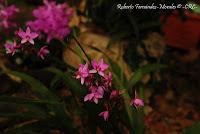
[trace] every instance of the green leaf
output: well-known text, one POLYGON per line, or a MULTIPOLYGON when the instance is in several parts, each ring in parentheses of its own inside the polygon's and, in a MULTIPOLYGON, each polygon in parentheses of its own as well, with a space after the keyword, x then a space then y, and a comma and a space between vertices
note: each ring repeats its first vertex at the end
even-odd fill
MULTIPOLYGON (((134 130, 134 131, 130 133, 135 133, 142 134, 144 130, 144 125, 142 125, 143 123, 141 120, 141 113, 140 113, 136 110, 135 110, 131 107, 129 103, 130 103, 131 99, 128 93, 124 93, 126 94, 123 94, 125 108, 126 108, 127 115, 129 119, 129 120, 132 130, 134 130)), ((140 68, 136 70, 134 74, 131 78, 128 84, 127 85, 129 86, 123 85, 125 88, 125 90, 128 86, 128 89, 131 89, 133 85, 134 86, 143 76, 143 75, 151 72, 165 67, 164 65, 156 64, 150 64, 152 65, 147 65, 140 68)))
POLYGON ((50 116, 46 110, 44 106, 36 104, 23 104, 13 103, 2 101, 0 101, 0 108, 2 109, 0 113, 0 116, 3 117, 7 117, 11 118, 15 120, 16 119, 31 119, 29 118, 34 119, 32 118, 37 119, 44 119, 50 117, 50 116), (16 113, 16 110, 19 110, 19 107, 26 110, 24 111, 26 112, 16 113))
MULTIPOLYGON (((0 106, 2 106, 3 107, 7 105, 12 108, 17 109, 15 108, 21 106, 34 113, 38 113, 40 115, 44 117, 48 114, 44 106, 49 105, 53 105, 58 106, 56 105, 61 105, 61 103, 52 101, 40 100, 36 100, 24 98, 9 96, 0 96, 0 106)), ((8 111, 10 110, 5 110, 8 111)))
POLYGON ((157 70, 161 69, 166 68, 166 66, 161 64, 149 64, 147 65, 146 65, 136 70, 130 79, 128 83, 128 89, 130 90, 135 84, 141 80, 144 75, 157 70))
POLYGON ((194 9, 193 7, 192 10, 194 12, 200 14, 200 5, 191 1, 190 2, 189 0, 188 5, 195 5, 194 9))
POLYGON ((69 72, 62 73, 64 72, 60 70, 52 67, 51 68, 47 68, 44 70, 46 70, 57 75, 58 76, 60 76, 64 80, 66 85, 71 89, 72 93, 77 93, 75 94, 81 95, 86 94, 86 91, 88 90, 84 90, 84 87, 79 83, 81 82, 79 82, 74 78, 73 78, 71 73, 69 72))
POLYGON ((47 131, 50 127, 49 125, 51 124, 49 123, 45 120, 46 121, 37 121, 26 124, 22 124, 16 125, 15 126, 10 128, 10 127, 5 130, 3 130, 5 131, 1 133, 4 134, 42 134, 46 132, 47 132, 47 131))
POLYGON ((125 123, 129 126, 132 131, 129 133, 134 134, 143 134, 144 128, 143 116, 141 111, 136 109, 132 106, 130 104, 131 98, 129 94, 128 93, 124 93, 122 96, 124 101, 124 111, 122 117, 121 115, 122 121, 123 119, 125 123))
POLYGON ((79 41, 74 33, 73 34, 73 38, 76 42, 78 47, 79 47, 79 54, 80 54, 79 58, 84 61, 82 54, 83 55, 84 54, 89 62, 90 61, 91 61, 90 55, 89 57, 88 55, 82 46, 82 45, 79 41))
MULTIPOLYGON (((119 65, 110 58, 102 51, 97 48, 93 47, 90 48, 94 48, 93 49, 100 52, 104 54, 108 60, 109 63, 111 67, 113 76, 114 83, 116 88, 123 89, 123 90, 126 89, 127 85, 126 86, 127 80, 127 79, 123 71, 124 70, 120 68, 119 65)), ((131 127, 134 131, 134 133, 136 129, 137 130, 139 129, 134 128, 140 126, 137 124, 139 124, 137 120, 134 120, 138 117, 134 116, 136 112, 134 110, 130 105, 130 103, 131 99, 129 94, 128 93, 124 93, 122 97, 123 97, 124 101, 124 105, 125 107, 127 117, 128 119, 126 120, 130 122, 129 123, 131 127)), ((135 132, 140 132, 138 131, 137 131, 135 132)))
POLYGON ((125 83, 127 82, 127 79, 124 73, 122 68, 120 68, 120 67, 117 63, 107 56, 108 61, 112 70, 113 77, 114 81, 118 88, 122 89, 126 87, 125 83))
POLYGON ((4 113, 0 112, 0 117, 14 118, 21 119, 44 119, 47 117, 45 116, 35 112, 31 112, 17 113, 6 113, 8 112, 4 113))
MULTIPOLYGON (((49 101, 53 101, 58 102, 59 99, 55 95, 50 92, 46 86, 39 81, 32 77, 24 73, 19 72, 15 71, 10 71, 6 73, 9 73, 16 76, 20 77, 21 79, 29 84, 34 92, 35 92, 44 100, 49 101)), ((47 106, 51 113, 52 111, 55 115, 56 120, 60 121, 60 125, 62 125, 67 128, 69 128, 69 131, 74 132, 75 128, 70 118, 66 113, 67 113, 67 111, 64 106, 64 104, 56 104, 58 105, 52 104, 48 104, 47 106)))
POLYGON ((191 126, 185 129, 183 133, 184 134, 199 134, 200 132, 200 122, 196 122, 198 123, 195 123, 191 126))
POLYGON ((62 79, 60 75, 55 75, 51 82, 50 87, 50 89, 54 89, 56 86, 60 84, 62 79))
POLYGON ((21 78, 24 81, 30 85, 33 91, 39 95, 42 99, 47 100, 58 101, 58 100, 57 96, 56 96, 50 92, 46 86, 39 81, 34 78, 33 77, 21 72, 14 71, 10 71, 9 73, 16 76, 21 78))
POLYGON ((53 104, 55 105, 62 104, 56 101, 52 101, 40 100, 36 100, 24 98, 19 97, 7 96, 0 96, 0 102, 10 103, 23 104, 28 104, 32 105, 39 104, 53 104))

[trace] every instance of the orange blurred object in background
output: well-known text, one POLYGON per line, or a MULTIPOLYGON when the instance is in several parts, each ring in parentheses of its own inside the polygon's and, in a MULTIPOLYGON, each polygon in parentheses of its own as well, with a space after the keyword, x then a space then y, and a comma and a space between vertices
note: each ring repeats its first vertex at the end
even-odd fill
POLYGON ((186 17, 186 20, 182 20, 178 12, 176 11, 171 14, 171 15, 167 17, 166 21, 162 29, 165 35, 165 40, 168 45, 172 47, 176 47, 176 48, 188 50, 188 49, 192 49, 196 47, 200 40, 200 15, 186 11, 184 13, 186 17))

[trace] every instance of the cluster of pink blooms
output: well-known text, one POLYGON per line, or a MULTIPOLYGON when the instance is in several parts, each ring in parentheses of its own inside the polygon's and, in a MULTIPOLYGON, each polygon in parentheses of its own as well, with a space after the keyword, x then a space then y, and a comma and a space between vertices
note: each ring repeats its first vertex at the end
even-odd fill
POLYGON ((39 7, 33 11, 33 15, 35 16, 36 20, 27 22, 27 25, 31 27, 35 32, 39 33, 43 33, 47 35, 47 42, 48 42, 55 38, 56 39, 62 39, 68 35, 70 34, 69 21, 72 15, 73 11, 66 3, 61 4, 57 4, 54 2, 49 2, 48 0, 44 0, 44 5, 39 7))
POLYGON ((6 7, 1 3, 0 4, 0 27, 2 27, 6 29, 12 27, 16 26, 16 23, 14 23, 13 18, 16 14, 17 12, 18 14, 19 10, 16 6, 13 5, 6 7))
MULTIPOLYGON (((21 49, 23 52, 23 48, 29 44, 33 45, 35 44, 34 42, 34 38, 35 40, 38 36, 38 34, 34 32, 31 32, 30 28, 28 26, 26 30, 26 31, 21 30, 23 29, 18 29, 20 30, 15 33, 20 37, 21 41, 20 45, 19 43, 18 45, 14 39, 14 42, 13 43, 9 42, 8 42, 4 45, 6 50, 7 55, 8 54, 11 54, 12 56, 21 49)), ((49 49, 48 51, 47 46, 42 46, 44 47, 41 47, 37 54, 41 59, 45 59, 43 58, 49 53, 49 49)))
MULTIPOLYGON (((84 101, 95 102, 93 103, 98 104, 99 100, 101 99, 105 102, 106 110, 100 113, 100 114, 98 115, 103 117, 105 121, 107 121, 109 116, 109 112, 111 109, 107 103, 109 102, 116 101, 116 99, 119 99, 124 92, 125 91, 119 90, 113 90, 112 87, 112 73, 110 72, 107 73, 107 70, 109 66, 108 64, 104 63, 103 59, 101 59, 98 61, 95 60, 91 61, 91 64, 85 63, 87 64, 80 64, 80 65, 77 72, 75 73, 76 75, 76 79, 79 79, 82 85, 84 84, 88 89, 88 93, 89 92, 84 98, 84 101)), ((136 96, 136 91, 135 93, 135 97, 131 100, 130 105, 132 105, 137 108, 141 106, 144 106, 144 102, 136 96)))
POLYGON ((4 0, 0 0, 0 4, 3 4, 5 1, 4 0))

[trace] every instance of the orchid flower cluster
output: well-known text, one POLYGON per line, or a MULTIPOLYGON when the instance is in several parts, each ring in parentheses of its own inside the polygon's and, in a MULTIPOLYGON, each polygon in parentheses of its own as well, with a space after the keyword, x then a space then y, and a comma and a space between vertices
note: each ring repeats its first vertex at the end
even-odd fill
POLYGON ((58 39, 62 40, 65 37, 70 34, 69 22, 73 12, 72 8, 71 8, 65 3, 61 4, 57 4, 54 2, 49 2, 48 0, 44 0, 44 5, 39 7, 33 11, 33 15, 35 16, 36 20, 27 22, 27 25, 32 28, 35 32, 39 33, 43 33, 47 35, 47 42, 49 42, 53 39, 58 39))
MULTIPOLYGON (((15 39, 13 42, 13 43, 9 42, 5 42, 7 43, 3 46, 5 46, 6 52, 7 54, 11 54, 12 56, 21 49, 23 51, 25 47, 32 45, 34 45, 35 44, 34 39, 36 39, 39 35, 36 33, 31 31, 29 27, 27 27, 26 31, 21 30, 23 29, 18 29, 20 30, 16 32, 17 36, 20 37, 21 41, 20 44, 17 44, 15 39)), ((37 54, 41 59, 45 59, 43 58, 49 53, 49 49, 48 51, 47 46, 42 46, 44 47, 41 47, 37 54)))
POLYGON ((19 12, 19 9, 15 6, 14 5, 8 6, 7 7, 3 5, 4 1, 1 1, 0 4, 0 27, 2 27, 6 29, 8 29, 8 28, 16 26, 16 23, 14 23, 13 18, 16 14, 17 13, 19 12))
MULTIPOLYGON (((112 73, 110 72, 106 73, 109 66, 109 65, 105 63, 103 59, 98 60, 100 61, 93 60, 92 59, 91 64, 85 63, 87 64, 80 64, 80 65, 77 72, 76 70, 75 77, 76 79, 80 80, 81 84, 86 86, 88 90, 89 93, 84 97, 84 102, 88 101, 90 102, 94 102, 96 105, 102 99, 106 108, 106 110, 100 113, 99 116, 103 117, 105 121, 107 121, 109 117, 109 114, 113 106, 113 105, 110 104, 117 104, 111 102, 115 102, 120 99, 122 94, 125 93, 124 90, 119 90, 115 89, 114 91, 112 88, 112 73)), ((131 100, 130 105, 132 105, 137 108, 141 106, 144 106, 144 102, 136 96, 136 91, 135 93, 135 97, 131 100)))
MULTIPOLYGON (((21 38, 21 41, 19 45, 15 40, 12 42, 7 42, 5 45, 6 53, 9 54, 13 55, 21 49, 22 51, 28 45, 26 44, 30 44, 34 45, 34 39, 35 39, 42 35, 43 33, 47 35, 47 42, 49 42, 53 39, 57 39, 61 40, 65 37, 70 34, 70 29, 68 25, 69 22, 73 12, 72 8, 69 7, 66 3, 60 4, 56 4, 56 2, 49 2, 48 0, 44 0, 44 5, 37 8, 37 9, 33 10, 33 14, 36 18, 36 20, 27 22, 27 26, 28 26, 25 32, 21 29, 17 31, 17 35, 21 38), (33 31, 29 30, 32 29, 33 31)), ((7 28, 8 27, 12 24, 9 20, 14 13, 19 11, 18 10, 15 6, 10 6, 10 7, 0 10, 0 18, 3 18, 2 20, 0 19, 0 26, 2 25, 7 28)), ((41 47, 37 54, 42 60, 45 56, 50 53, 48 49, 48 46, 44 45, 46 46, 41 47)))
POLYGON ((0 0, 0 4, 3 4, 5 1, 4 0, 0 0))

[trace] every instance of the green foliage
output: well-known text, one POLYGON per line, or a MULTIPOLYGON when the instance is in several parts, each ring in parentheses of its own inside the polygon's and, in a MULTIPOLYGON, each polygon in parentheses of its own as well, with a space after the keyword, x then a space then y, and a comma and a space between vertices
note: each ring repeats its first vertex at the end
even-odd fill
POLYGON ((56 96, 49 91, 48 88, 39 81, 34 78, 30 76, 25 73, 18 72, 14 71, 11 71, 10 73, 15 76, 19 77, 24 81, 30 85, 32 90, 39 95, 42 99, 51 100, 58 100, 57 96, 56 96))
POLYGON ((196 7, 191 10, 194 12, 200 14, 200 5, 195 3, 191 1, 189 1, 188 4, 196 5, 194 6, 196 7))
MULTIPOLYGON (((84 90, 84 86, 83 88, 82 85, 79 83, 81 82, 79 82, 73 78, 73 74, 69 72, 65 72, 65 73, 62 71, 56 68, 50 67, 52 68, 46 68, 46 70, 52 73, 56 74, 55 79, 59 80, 60 77, 63 81, 64 79, 64 81, 68 88, 70 88, 70 89, 72 92, 73 93, 77 95, 81 95, 85 94, 87 90, 84 90)), ((55 81, 53 81, 51 82, 55 83, 55 81)))
POLYGON ((24 73, 13 71, 9 71, 9 74, 19 77, 25 82, 29 84, 31 87, 32 91, 38 94, 39 98, 35 100, 16 97, 2 96, 0 98, 0 104, 5 103, 11 105, 15 104, 16 105, 21 105, 27 109, 29 110, 26 112, 18 113, 0 112, 0 116, 3 117, 17 118, 24 119, 45 119, 47 124, 55 122, 59 123, 58 126, 61 127, 66 128, 68 132, 72 132, 71 133, 75 132, 75 128, 70 118, 67 114, 67 110, 65 109, 65 105, 59 101, 59 98, 52 93, 45 85, 31 76, 24 73), (49 121, 53 119, 53 122, 49 121))
MULTIPOLYGON (((37 119, 40 121, 35 122, 33 126, 37 125, 42 122, 42 124, 51 127, 51 124, 55 124, 56 127, 59 123, 60 128, 66 128, 66 132, 75 133, 75 127, 72 121, 69 116, 68 112, 65 107, 66 107, 64 103, 50 90, 42 83, 36 79, 29 75, 25 73, 14 71, 8 71, 7 73, 11 74, 19 78, 30 85, 32 91, 38 95, 38 99, 33 99, 9 96, 0 96, 0 104, 9 104, 10 107, 22 106, 28 110, 24 112, 16 113, 12 111, 4 111, 0 112, 0 117, 8 117, 12 119, 23 119, 28 120, 33 119, 37 119)), ((143 67, 136 70, 134 74, 129 81, 126 77, 123 69, 117 63, 107 56, 106 56, 111 68, 113 76, 114 82, 114 87, 117 89, 124 90, 125 92, 123 96, 124 100, 125 113, 120 118, 125 121, 127 126, 131 129, 131 133, 143 134, 144 128, 144 124, 142 120, 143 116, 142 111, 138 111, 131 107, 130 104, 131 97, 128 92, 137 82, 139 82, 143 75, 157 70, 165 67, 165 66, 158 64, 147 65, 143 67)), ((51 89, 54 90, 54 87, 57 82, 64 82, 65 84, 70 90, 74 96, 83 96, 87 90, 77 80, 73 78, 73 74, 69 71, 64 73, 64 72, 56 68, 51 67, 44 70, 49 72, 55 74, 55 75, 50 84, 51 89)), ((79 107, 77 104, 77 110, 82 114, 87 114, 90 119, 95 118, 94 112, 96 114, 100 109, 95 106, 87 105, 84 107, 79 107), (93 112, 93 114, 90 113, 93 112)), ((5 132, 13 132, 30 131, 35 132, 33 127, 32 129, 32 125, 28 124, 29 131, 26 126, 27 125, 19 126, 16 128, 11 128, 5 132)), ((99 124, 97 123, 99 122, 88 125, 94 132, 99 124)))
POLYGON ((95 47, 90 47, 93 49, 104 54, 106 57, 110 65, 112 71, 114 86, 115 88, 120 90, 124 90, 126 92, 123 94, 124 102, 124 106, 126 110, 126 114, 122 117, 126 118, 125 121, 129 120, 129 126, 133 131, 130 132, 133 133, 142 134, 144 131, 144 124, 142 120, 142 112, 139 112, 130 106, 130 102, 131 98, 129 94, 129 91, 141 80, 144 75, 158 70, 161 69, 165 68, 167 66, 160 64, 149 64, 139 68, 135 70, 133 76, 132 76, 129 81, 125 75, 123 67, 122 69, 115 61, 114 61, 105 53, 99 49, 95 47))
POLYGON ((142 67, 139 67, 141 68, 135 70, 134 74, 132 75, 128 83, 128 87, 126 87, 130 90, 135 84, 141 80, 144 75, 158 70, 161 69, 166 68, 166 66, 161 64, 150 64, 146 65, 142 67))
POLYGON ((200 122, 196 122, 198 123, 195 123, 191 126, 185 129, 183 133, 184 134, 199 134, 200 132, 200 122))
POLYGON ((144 75, 152 72, 166 67, 166 66, 159 64, 152 64, 146 65, 136 70, 130 80, 128 81, 124 74, 123 69, 120 68, 118 64, 108 57, 107 57, 111 67, 115 85, 117 89, 121 89, 126 91, 126 92, 123 96, 124 100, 124 104, 126 111, 126 116, 127 116, 129 121, 131 129, 131 133, 143 134, 144 130, 144 124, 142 120, 142 112, 136 110, 131 107, 130 106, 130 102, 131 98, 129 94, 128 95, 128 91, 132 89, 134 85, 140 81, 144 75), (123 83, 123 79, 125 79, 125 80, 123 83))

